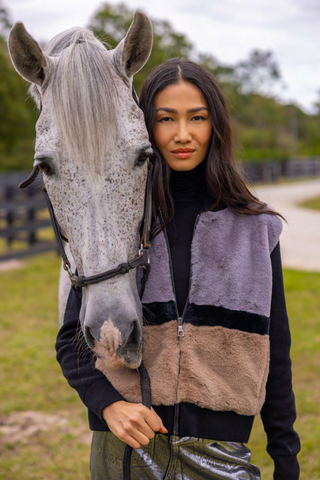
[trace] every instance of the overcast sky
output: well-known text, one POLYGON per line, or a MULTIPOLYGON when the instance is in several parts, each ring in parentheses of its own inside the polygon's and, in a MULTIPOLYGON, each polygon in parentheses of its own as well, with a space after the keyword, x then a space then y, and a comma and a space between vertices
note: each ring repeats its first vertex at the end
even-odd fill
MULTIPOLYGON (((125 5, 133 11, 139 8, 152 18, 165 20, 169 20, 176 30, 186 35, 199 52, 211 53, 223 64, 233 64, 248 57, 249 52, 255 48, 272 50, 281 70, 283 85, 279 91, 282 98, 298 103, 304 110, 311 112, 320 87, 320 0, 124 0, 125 5)), ((65 29, 78 25, 85 25, 104 2, 97 0, 2 0, 13 21, 22 20, 31 34, 38 40, 48 40, 65 29)), ((114 0, 110 0, 106 3, 119 4, 114 0)))

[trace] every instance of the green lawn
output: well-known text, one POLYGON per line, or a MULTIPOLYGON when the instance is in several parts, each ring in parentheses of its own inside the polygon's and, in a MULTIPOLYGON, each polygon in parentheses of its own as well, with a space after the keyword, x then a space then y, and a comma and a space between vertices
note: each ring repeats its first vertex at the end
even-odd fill
POLYGON ((299 205, 301 206, 310 209, 320 210, 320 197, 316 197, 312 199, 304 202, 299 205))
MULTIPOLYGON (((54 343, 57 332, 57 280, 60 262, 54 252, 27 260, 25 268, 0 273, 0 324, 1 331, 0 360, 1 364, 0 375, 1 394, 0 407, 0 425, 12 412, 39 411, 48 415, 58 415, 65 420, 65 424, 50 428, 49 432, 38 433, 23 441, 4 442, 0 434, 0 479, 11 480, 83 480, 89 478, 89 445, 83 440, 87 429, 86 412, 77 395, 67 384, 55 359, 54 343)), ((320 300, 320 273, 309 273, 285 270, 286 296, 292 331, 292 353, 295 391, 298 410, 296 428, 301 436, 302 448, 300 459, 303 479, 320 480, 320 404, 319 400, 320 384, 320 337, 319 322, 320 300)), ((260 466, 263 480, 272 480, 272 464, 265 450, 265 435, 262 430, 261 423, 257 418, 250 442, 254 462, 260 466)))
MULTIPOLYGON (((302 449, 299 458, 301 469, 301 479, 320 480, 320 458, 319 454, 320 436, 320 404, 319 400, 320 384, 320 332, 319 328, 320 294, 320 273, 309 273, 290 270, 284 270, 284 278, 288 313, 290 321, 292 340, 293 383, 297 406, 298 416, 295 428, 299 433, 302 445, 302 449)), ((249 445, 253 452, 253 462, 262 467, 262 478, 268 480, 272 478, 272 464, 265 452, 265 439, 260 419, 256 419, 249 445)))

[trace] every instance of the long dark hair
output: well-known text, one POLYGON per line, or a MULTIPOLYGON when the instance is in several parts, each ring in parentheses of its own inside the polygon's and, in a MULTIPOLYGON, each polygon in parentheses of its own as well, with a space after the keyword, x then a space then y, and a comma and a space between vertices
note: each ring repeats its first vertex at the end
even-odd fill
POLYGON ((146 124, 154 151, 153 196, 155 217, 161 210, 161 230, 170 221, 174 212, 174 207, 170 189, 170 169, 166 161, 155 143, 153 134, 157 116, 156 114, 155 101, 156 96, 168 86, 184 81, 194 85, 201 91, 207 103, 213 128, 212 136, 206 160, 206 179, 207 191, 214 201, 210 208, 214 208, 221 202, 240 215, 257 215, 263 213, 275 215, 280 215, 255 197, 246 186, 243 174, 240 174, 235 161, 233 151, 234 147, 231 129, 231 122, 225 98, 213 76, 202 67, 192 61, 175 58, 167 61, 154 69, 144 82, 140 95, 140 106, 144 113, 146 124))

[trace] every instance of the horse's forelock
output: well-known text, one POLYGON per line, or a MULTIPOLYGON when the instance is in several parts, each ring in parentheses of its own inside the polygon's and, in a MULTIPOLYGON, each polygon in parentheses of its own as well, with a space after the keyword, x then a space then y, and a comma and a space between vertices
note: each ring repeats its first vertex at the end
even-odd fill
MULTIPOLYGON (((102 171, 105 156, 108 146, 116 134, 115 100, 117 93, 113 76, 111 62, 108 58, 105 46, 87 29, 76 27, 60 34, 53 38, 43 50, 49 56, 59 58, 56 66, 49 74, 50 78, 48 79, 52 93, 52 105, 56 123, 69 158, 75 157, 92 171, 102 171)), ((39 103, 39 92, 36 86, 32 86, 29 91, 37 103, 39 103)))

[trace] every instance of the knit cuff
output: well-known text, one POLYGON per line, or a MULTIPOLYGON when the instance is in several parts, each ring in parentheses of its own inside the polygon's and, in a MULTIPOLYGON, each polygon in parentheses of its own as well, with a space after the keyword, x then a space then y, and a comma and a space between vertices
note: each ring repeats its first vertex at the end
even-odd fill
POLYGON ((299 464, 296 456, 282 456, 274 456, 273 459, 275 467, 274 474, 274 480, 298 480, 300 471, 299 464))
POLYGON ((91 384, 89 388, 86 391, 84 399, 84 403, 88 409, 92 411, 103 423, 106 423, 102 415, 102 412, 105 407, 117 401, 125 400, 125 398, 108 382, 106 378, 100 378, 91 384))

